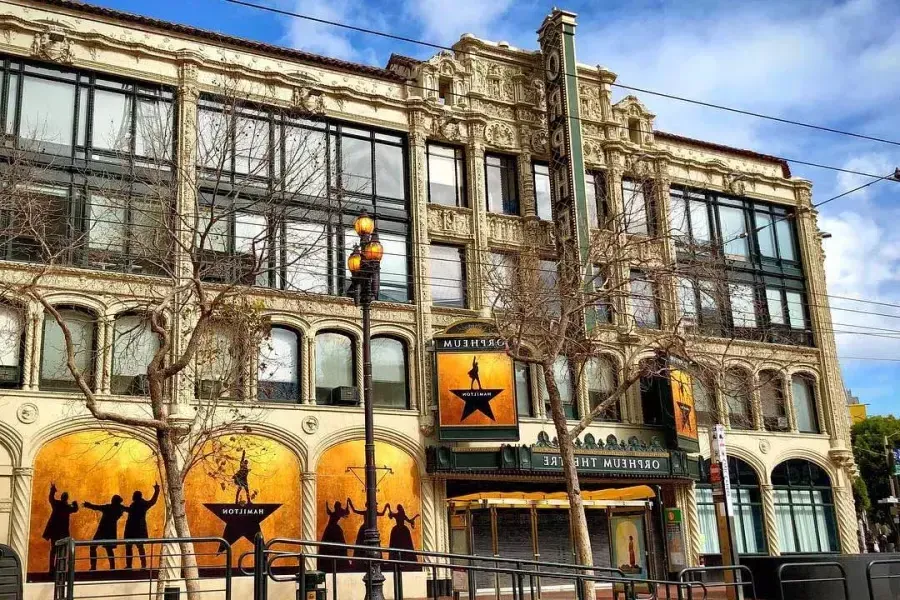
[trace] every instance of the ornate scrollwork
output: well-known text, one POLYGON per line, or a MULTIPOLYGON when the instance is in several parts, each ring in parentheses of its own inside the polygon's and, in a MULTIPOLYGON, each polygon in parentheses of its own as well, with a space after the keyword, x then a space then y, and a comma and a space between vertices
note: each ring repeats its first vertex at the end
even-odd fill
POLYGON ((293 106, 302 110, 312 115, 325 115, 325 109, 324 98, 321 91, 308 87, 296 87, 293 89, 292 102, 293 106))
POLYGON ((32 56, 41 59, 60 63, 71 64, 74 58, 72 48, 72 44, 67 32, 61 27, 53 25, 48 25, 44 31, 35 34, 31 49, 32 56))

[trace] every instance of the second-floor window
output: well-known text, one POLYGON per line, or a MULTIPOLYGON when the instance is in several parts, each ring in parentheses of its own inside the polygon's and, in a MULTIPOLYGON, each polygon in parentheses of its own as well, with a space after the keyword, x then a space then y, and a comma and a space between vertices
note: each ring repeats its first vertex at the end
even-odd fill
POLYGON ((536 213, 539 219, 546 220, 551 220, 553 215, 552 208, 552 202, 549 166, 544 163, 533 163, 533 178, 536 209, 536 213))
POLYGON ((462 148, 429 142, 426 147, 428 162, 428 184, 429 202, 446 206, 464 207, 467 205, 465 172, 465 156, 462 148))
POLYGON ((465 252, 462 247, 448 245, 432 244, 430 248, 429 267, 430 272, 428 281, 434 306, 452 307, 467 308, 467 297, 464 256, 465 252))
POLYGON ((623 229, 627 234, 650 235, 653 231, 653 215, 652 186, 626 178, 622 180, 623 214, 623 229))
POLYGON ((520 215, 516 161, 515 157, 496 154, 485 154, 485 184, 487 208, 489 212, 511 215, 520 215))
POLYGON ((632 269, 630 276, 631 291, 630 298, 633 322, 635 326, 646 328, 659 328, 659 322, 658 308, 655 284, 646 273, 632 269))

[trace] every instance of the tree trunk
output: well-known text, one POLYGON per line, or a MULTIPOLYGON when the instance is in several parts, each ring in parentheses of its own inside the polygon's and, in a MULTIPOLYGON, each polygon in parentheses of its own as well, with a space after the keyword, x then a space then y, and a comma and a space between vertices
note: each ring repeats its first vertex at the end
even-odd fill
MULTIPOLYGON (((556 430, 569 504, 569 517, 573 534, 573 543, 578 564, 588 567, 593 567, 592 550, 575 458, 574 445, 568 431, 567 420, 562 406, 562 402, 554 376, 552 365, 544 366, 544 380, 550 403, 551 415, 556 430)), ((586 582, 584 588, 585 598, 593 598, 594 588, 593 582, 586 582)), ((587 575, 593 575, 593 570, 587 569, 587 575)))
MULTIPOLYGON (((180 468, 178 464, 176 442, 170 430, 157 430, 157 438, 164 472, 165 486, 168 507, 177 537, 182 538, 191 538, 190 527, 186 516, 184 489, 180 468)), ((185 583, 188 600, 197 600, 200 596, 197 562, 193 542, 182 542, 179 544, 182 573, 185 583)))

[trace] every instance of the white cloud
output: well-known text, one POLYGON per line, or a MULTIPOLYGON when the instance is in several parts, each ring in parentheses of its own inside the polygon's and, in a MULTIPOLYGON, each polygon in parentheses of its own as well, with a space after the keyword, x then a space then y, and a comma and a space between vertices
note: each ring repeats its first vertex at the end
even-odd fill
MULTIPOLYGON (((286 31, 286 41, 292 47, 330 57, 354 61, 358 61, 367 54, 356 49, 350 39, 350 31, 330 25, 288 16, 286 31)), ((330 0, 326 2, 305 2, 301 0, 296 0, 289 4, 294 12, 315 17, 320 19, 357 25, 360 21, 359 15, 365 6, 357 0, 330 0)))
POLYGON ((472 33, 479 36, 486 36, 499 17, 503 16, 512 4, 512 0, 407 0, 406 10, 422 27, 422 37, 417 30, 414 37, 436 43, 454 43, 463 33, 472 33))

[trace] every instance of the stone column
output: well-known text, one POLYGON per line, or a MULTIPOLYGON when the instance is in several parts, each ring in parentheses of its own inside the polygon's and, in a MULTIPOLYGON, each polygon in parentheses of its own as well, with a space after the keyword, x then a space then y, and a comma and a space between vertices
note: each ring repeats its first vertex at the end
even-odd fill
POLYGON ((23 324, 25 339, 25 346, 22 367, 22 380, 23 390, 30 391, 37 388, 38 383, 34 376, 33 368, 39 361, 37 355, 42 342, 42 330, 38 327, 41 317, 41 308, 37 302, 29 302, 25 307, 23 316, 24 320, 23 324))
POLYGON ((439 551, 438 519, 436 517, 436 505, 435 482, 433 478, 429 476, 422 477, 421 488, 422 522, 422 531, 423 545, 422 550, 432 552, 439 551))
POLYGON ((798 429, 795 408, 794 409, 792 387, 789 373, 782 374, 782 395, 785 405, 785 411, 788 421, 790 431, 797 433, 798 429))
POLYGON ((97 328, 97 342, 96 346, 97 350, 96 361, 96 382, 94 389, 102 394, 107 394, 111 393, 111 371, 113 367, 113 351, 114 335, 113 328, 114 320, 112 316, 104 315, 98 319, 97 328))
POLYGON ((303 357, 301 363, 305 367, 301 375, 302 381, 302 404, 315 404, 315 336, 306 336, 303 341, 304 349, 303 357))
MULTIPOLYGON (((537 218, 537 213, 536 198, 532 168, 532 155, 527 150, 517 156, 518 188, 520 200, 521 214, 525 217, 537 218)), ((527 149, 527 139, 531 136, 527 127, 523 127, 521 134, 522 147, 527 149)))
POLYGON ((760 388, 760 379, 758 373, 752 373, 750 377, 751 412, 752 426, 755 430, 764 431, 764 420, 762 410, 760 388))
MULTIPOLYGON (((301 475, 301 504, 302 508, 301 523, 301 539, 314 540, 318 538, 317 523, 317 476, 315 472, 303 472, 301 475)), ((306 559, 307 565, 307 569, 315 569, 315 558, 306 559)))
POLYGON ((469 123, 469 139, 466 150, 468 179, 468 203, 473 212, 474 245, 469 248, 466 254, 467 262, 466 266, 468 287, 467 292, 469 307, 477 309, 485 306, 485 300, 483 296, 482 283, 485 279, 482 263, 486 263, 489 250, 489 229, 485 190, 485 161, 484 126, 479 123, 469 123))
POLYGON ((676 488, 676 501, 678 506, 682 511, 684 522, 684 538, 686 559, 689 566, 699 566, 699 558, 702 550, 701 535, 696 497, 696 488, 693 483, 689 486, 680 486, 676 488))
POLYGON ((761 492, 763 508, 763 519, 769 556, 779 556, 781 553, 774 499, 774 492, 772 484, 761 484, 760 488, 761 492))
POLYGON ((411 181, 409 205, 411 209, 410 215, 412 226, 410 232, 412 252, 414 300, 418 308, 416 312, 416 333, 419 346, 414 354, 414 368, 415 392, 410 399, 410 408, 419 411, 421 416, 426 414, 430 396, 430 372, 427 353, 421 350, 430 339, 432 334, 431 301, 431 290, 427 284, 430 250, 430 238, 428 230, 428 206, 427 153, 426 149, 427 131, 425 127, 424 116, 420 113, 412 113, 410 117, 409 158, 411 181))
POLYGON ((837 522, 839 550, 843 553, 848 554, 860 553, 857 531, 858 527, 852 493, 849 487, 844 485, 832 485, 837 522))
POLYGON ((22 560, 23 564, 27 564, 30 518, 30 509, 33 477, 34 471, 32 467, 15 467, 13 471, 12 492, 12 502, 10 519, 9 544, 18 554, 22 560))

